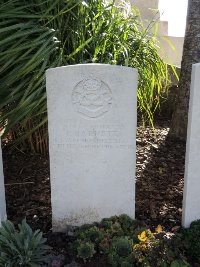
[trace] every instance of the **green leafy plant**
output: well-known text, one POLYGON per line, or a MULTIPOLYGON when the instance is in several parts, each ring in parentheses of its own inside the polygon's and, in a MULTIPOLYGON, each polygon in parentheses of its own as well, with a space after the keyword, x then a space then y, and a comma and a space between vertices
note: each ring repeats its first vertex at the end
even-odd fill
MULTIPOLYGON (((84 242, 89 242, 87 241, 94 243, 95 249, 97 252, 107 254, 109 249, 111 245, 112 239, 118 236, 119 237, 123 237, 125 232, 129 235, 131 236, 133 229, 137 228, 138 222, 134 220, 132 220, 129 216, 125 215, 120 215, 122 216, 113 216, 109 218, 104 218, 99 224, 93 225, 85 225, 80 227, 76 229, 75 234, 76 239, 81 241, 84 242)), ((75 247, 79 246, 78 245, 76 241, 75 247)))
POLYGON ((113 239, 108 255, 108 262, 113 266, 133 266, 134 259, 132 253, 132 241, 127 237, 118 237, 120 238, 113 239))
POLYGON ((186 245, 188 257, 192 258, 200 263, 200 220, 198 220, 191 223, 190 228, 184 230, 183 233, 186 245))
POLYGON ((131 219, 128 215, 124 214, 123 214, 119 216, 119 219, 118 219, 123 229, 127 229, 132 226, 135 221, 136 220, 131 219))
POLYGON ((92 227, 85 232, 87 233, 85 233, 87 237, 91 242, 96 242, 94 243, 99 244, 102 240, 104 236, 102 231, 98 228, 95 226, 92 227))
POLYGON ((123 261, 120 266, 123 267, 133 267, 133 264, 126 261, 123 261))
POLYGON ((170 267, 189 267, 190 265, 185 261, 179 260, 175 260, 171 262, 170 267))
POLYGON ((174 234, 167 233, 161 228, 160 224, 153 233, 150 229, 143 230, 138 236, 139 243, 133 245, 133 252, 135 260, 138 266, 156 266, 160 267, 175 266, 180 266, 177 264, 184 264, 181 266, 188 266, 182 251, 182 244, 175 241, 179 240, 174 240, 175 236, 174 234))
POLYGON ((107 254, 109 250, 111 241, 110 237, 105 235, 101 242, 99 244, 99 249, 100 253, 102 253, 107 254))
POLYGON ((122 228, 120 223, 117 221, 116 222, 112 224, 111 228, 107 230, 107 232, 111 237, 118 236, 123 236, 124 234, 124 232, 122 228))
MULTIPOLYGON (((96 223, 93 225, 86 225, 76 229, 75 234, 76 239, 75 246, 78 251, 79 258, 81 258, 85 261, 92 258, 95 255, 102 255, 104 260, 113 267, 130 266, 135 266, 142 267, 146 266, 151 267, 157 266, 158 267, 178 267, 180 266, 185 267, 190 266, 185 255, 186 255, 186 246, 188 250, 189 255, 191 247, 184 245, 189 243, 184 241, 188 236, 189 230, 186 230, 175 233, 166 232, 161 225, 158 225, 154 231, 145 227, 141 222, 132 219, 128 216, 123 214, 119 216, 115 216, 103 219, 100 223, 96 223)), ((200 222, 194 222, 191 227, 196 235, 198 234, 200 222)), ((193 248, 198 249, 198 245, 193 248)), ((194 239, 196 243, 198 239, 194 239)))
POLYGON ((128 215, 124 214, 123 214, 119 216, 118 220, 120 224, 122 229, 125 236, 129 236, 134 237, 132 236, 136 234, 136 229, 142 227, 142 224, 141 224, 136 220, 131 219, 128 215))
POLYGON ((41 266, 41 264, 46 263, 48 260, 47 254, 49 247, 45 245, 46 239, 42 237, 42 233, 38 230, 34 232, 26 222, 24 219, 22 222, 23 223, 18 225, 18 231, 14 226, 12 222, 8 221, 2 222, 2 226, 0 229, 0 266, 13 267, 22 266, 26 267, 28 266, 32 267, 41 266))
POLYGON ((122 237, 114 239, 114 241, 113 241, 111 250, 114 250, 116 253, 117 254, 121 257, 125 257, 129 256, 132 252, 132 244, 131 240, 127 237, 122 237))
POLYGON ((91 258, 92 258, 95 253, 96 252, 94 248, 94 244, 91 242, 80 242, 77 248, 77 252, 78 252, 77 256, 82 259, 84 260, 84 262, 91 258))
POLYGON ((21 144, 21 149, 29 149, 43 153, 48 150, 47 123, 47 111, 45 81, 45 70, 62 65, 85 63, 101 63, 122 65, 137 68, 139 74, 138 97, 138 108, 144 120, 148 119, 153 125, 153 113, 158 106, 163 87, 168 84, 168 72, 167 67, 160 57, 157 50, 158 42, 155 36, 151 32, 153 21, 145 29, 139 18, 139 11, 134 7, 132 11, 127 1, 123 1, 117 8, 114 0, 89 0, 85 1, 75 0, 50 0, 46 1, 32 0, 3 0, 0 6, 0 51, 1 55, 0 60, 1 71, 0 76, 1 81, 0 88, 0 127, 11 141, 16 141, 21 144))
POLYGON ((100 226, 106 230, 111 229, 111 228, 113 224, 113 223, 112 219, 108 218, 104 218, 104 220, 103 218, 100 224, 100 226))

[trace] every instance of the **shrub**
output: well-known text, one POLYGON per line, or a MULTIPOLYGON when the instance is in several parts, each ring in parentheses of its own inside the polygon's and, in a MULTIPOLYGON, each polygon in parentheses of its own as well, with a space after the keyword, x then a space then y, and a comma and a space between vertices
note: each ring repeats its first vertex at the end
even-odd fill
POLYGON ((121 214, 123 215, 120 215, 118 221, 119 219, 119 223, 120 223, 123 230, 125 231, 131 227, 134 226, 134 222, 137 227, 137 222, 129 217, 129 216, 125 214, 121 214))
POLYGON ((185 240, 188 257, 192 258, 200 263, 200 220, 199 220, 192 222, 189 229, 185 229, 183 232, 185 240))
POLYGON ((18 230, 16 230, 12 222, 8 221, 2 222, 2 226, 0 229, 0 266, 12 267, 16 267, 20 266, 25 267, 29 266, 32 267, 41 266, 41 264, 46 263, 48 260, 47 254, 49 247, 45 245, 46 239, 42 237, 42 233, 38 230, 34 232, 26 222, 24 219, 22 222, 23 223, 18 225, 18 230))
POLYGON ((139 222, 136 220, 131 219, 128 215, 124 214, 123 214, 119 216, 113 216, 109 218, 104 218, 100 223, 100 227, 107 231, 108 234, 112 236, 116 236, 131 235, 131 233, 135 232, 135 229, 139 226, 139 222))
POLYGON ((115 251, 117 255, 119 255, 121 257, 125 257, 129 256, 132 252, 132 244, 131 240, 127 237, 121 237, 119 238, 113 240, 115 241, 113 241, 111 250, 115 251))
POLYGON ((170 265, 170 267, 189 267, 190 266, 186 261, 180 260, 174 260, 170 265))
POLYGON ((99 249, 100 253, 104 253, 107 254, 109 250, 110 246, 110 242, 111 242, 110 238, 107 236, 105 236, 101 242, 99 244, 99 249))
POLYGON ((134 257, 137 263, 137 266, 155 266, 159 267, 176 266, 189 266, 185 260, 183 253, 181 249, 182 244, 177 242, 178 240, 174 234, 164 232, 161 226, 158 226, 155 230, 155 232, 153 232, 149 229, 142 231, 138 236, 139 243, 135 244, 133 247, 133 251, 134 257), (184 265, 177 265, 182 264, 184 265))
POLYGON ((104 218, 104 220, 103 218, 100 224, 100 226, 106 230, 111 228, 113 223, 113 221, 112 220, 108 218, 104 218))
MULTIPOLYGON (((124 233, 123 228, 127 233, 131 233, 130 232, 131 227, 136 227, 137 222, 132 219, 126 215, 122 215, 120 216, 115 216, 108 218, 103 219, 99 224, 93 225, 87 225, 77 228, 75 232, 76 241, 74 245, 78 252, 78 257, 83 259, 85 261, 90 258, 94 255, 93 247, 97 253, 103 254, 107 257, 108 254, 110 254, 110 258, 115 257, 115 249, 116 251, 116 256, 123 258, 122 253, 127 254, 127 248, 129 249, 128 254, 132 248, 130 245, 131 239, 128 237, 124 237, 124 233)), ((121 259, 118 260, 122 263, 121 259)))
MULTIPOLYGON (((145 267, 143 266, 155 267, 185 267, 189 266, 186 260, 183 234, 177 232, 176 234, 165 232, 160 225, 153 231, 144 227, 142 223, 132 219, 126 215, 121 215, 103 219, 99 224, 82 226, 76 230, 75 234, 77 241, 75 242, 78 252, 78 256, 86 261, 94 256, 94 254, 99 255, 103 255, 103 259, 105 259, 107 263, 114 267, 124 266, 125 267, 136 266, 145 267)), ((199 223, 195 223, 191 225, 192 230, 199 231, 199 223)))
POLYGON ((94 243, 99 244, 102 240, 104 236, 101 230, 95 226, 92 227, 85 232, 85 234, 87 237, 91 242, 96 242, 94 243))
POLYGON ((112 237, 119 236, 123 236, 124 234, 124 232, 122 228, 120 223, 116 221, 116 222, 112 224, 111 228, 107 230, 107 233, 112 237))
POLYGON ((122 266, 133 266, 133 261, 134 259, 132 253, 132 241, 127 237, 118 237, 120 238, 113 239, 108 255, 108 263, 115 267, 122 266))
POLYGON ((78 252, 77 256, 85 261, 93 257, 94 253, 95 255, 94 244, 91 242, 80 242, 77 248, 77 252, 78 252))

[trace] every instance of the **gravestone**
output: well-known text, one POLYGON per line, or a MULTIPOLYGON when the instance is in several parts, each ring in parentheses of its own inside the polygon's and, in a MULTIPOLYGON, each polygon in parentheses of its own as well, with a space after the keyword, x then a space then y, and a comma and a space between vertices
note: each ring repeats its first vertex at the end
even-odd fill
POLYGON ((188 125, 187 138, 186 151, 185 170, 184 187, 183 206, 183 210, 182 223, 184 227, 189 227, 190 223, 195 220, 200 219, 200 64, 194 64, 192 68, 191 86, 190 93, 189 115, 188 120, 188 125))
POLYGON ((4 182, 3 167, 2 157, 1 144, 1 138, 0 141, 0 223, 1 225, 1 221, 5 220, 6 218, 6 211, 5 194, 4 182))
POLYGON ((137 70, 132 68, 99 64, 83 64, 50 69, 46 71, 48 114, 50 164, 51 186, 52 218, 54 231, 64 231, 68 225, 77 226, 87 223, 91 223, 114 215, 127 214, 133 218, 135 213, 135 150, 136 142, 137 70))

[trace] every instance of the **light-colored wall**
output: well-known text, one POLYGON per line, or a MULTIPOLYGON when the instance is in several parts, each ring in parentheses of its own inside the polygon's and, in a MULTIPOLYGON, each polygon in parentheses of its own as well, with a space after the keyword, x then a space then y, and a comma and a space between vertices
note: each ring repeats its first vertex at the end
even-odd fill
POLYGON ((168 21, 159 21, 158 26, 159 29, 158 34, 161 36, 168 36, 168 21))
POLYGON ((149 8, 149 7, 154 9, 158 9, 159 1, 160 0, 129 0, 132 4, 137 5, 138 7, 142 6, 141 7, 149 8))
POLYGON ((159 15, 158 9, 158 6, 159 0, 144 0, 146 1, 138 0, 129 0, 131 3, 132 4, 138 7, 140 11, 141 17, 144 19, 151 19, 155 17, 155 14, 159 15))
MULTIPOLYGON (((160 41, 160 47, 159 52, 161 56, 167 63, 172 64, 179 67, 181 66, 182 55, 183 49, 184 37, 182 37, 168 36, 168 22, 166 21, 161 21, 159 20, 160 14, 158 10, 159 2, 159 0, 129 0, 131 4, 135 5, 139 10, 141 14, 141 18, 143 19, 144 23, 144 25, 148 25, 150 19, 151 20, 155 20, 157 17, 158 23, 158 36, 161 36, 157 39, 160 41), (164 40, 164 38, 166 39, 168 40, 164 40)), ((152 32, 153 32, 155 28, 152 28, 152 32)))
POLYGON ((165 38, 161 37, 159 38, 160 46, 159 52, 161 56, 167 63, 172 64, 179 67, 181 66, 181 64, 183 49, 184 37, 165 36, 163 37, 165 38))
POLYGON ((156 21, 151 23, 149 20, 143 20, 143 24, 145 28, 149 28, 151 33, 155 33, 155 31, 157 31, 157 35, 162 36, 167 36, 168 34, 168 21, 156 21), (150 24, 150 28, 149 26, 150 24))

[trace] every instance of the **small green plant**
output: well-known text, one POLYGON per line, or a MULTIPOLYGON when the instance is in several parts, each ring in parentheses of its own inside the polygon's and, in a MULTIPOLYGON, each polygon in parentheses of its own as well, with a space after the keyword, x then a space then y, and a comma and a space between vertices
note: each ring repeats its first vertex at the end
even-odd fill
POLYGON ((190 265, 185 261, 179 260, 175 260, 171 263, 170 267, 189 267, 190 265))
POLYGON ((121 237, 114 239, 111 246, 108 256, 108 263, 115 267, 122 266, 133 266, 133 259, 132 250, 133 252, 132 245, 132 241, 127 237, 121 237))
POLYGON ((119 216, 119 221, 123 230, 125 231, 127 230, 134 225, 135 221, 137 225, 137 222, 129 217, 128 215, 124 214, 123 214, 119 216))
POLYGON ((189 229, 185 229, 183 233, 184 235, 186 245, 188 256, 192 258, 200 263, 200 220, 198 220, 193 222, 192 222, 189 229))
POLYGON ((87 237, 91 242, 96 242, 94 243, 99 244, 102 240, 104 236, 103 232, 98 228, 95 226, 92 227, 85 232, 87 233, 85 233, 87 237))
POLYGON ((106 230, 111 228, 113 223, 113 221, 112 220, 108 218, 104 218, 104 220, 103 218, 100 224, 100 226, 106 230))
POLYGON ((121 267, 133 267, 133 264, 125 261, 121 263, 121 267))
POLYGON ((177 243, 178 239, 176 239, 174 234, 164 232, 160 224, 153 233, 150 229, 143 230, 138 236, 139 243, 133 245, 133 252, 136 263, 136 266, 150 266, 165 267, 170 266, 176 267, 180 266, 184 267, 189 266, 184 257, 182 253, 180 248, 182 244, 181 243, 177 243))
POLYGON ((23 223, 18 225, 18 229, 15 229, 14 225, 11 221, 2 222, 2 226, 0 229, 0 266, 13 267, 19 267, 17 266, 26 267, 28 266, 33 267, 38 267, 42 264, 47 263, 48 259, 47 254, 49 247, 45 245, 46 239, 42 237, 42 233, 38 230, 34 232, 26 222, 26 219, 21 222, 23 223))
POLYGON ((110 245, 111 240, 110 240, 109 236, 105 236, 101 242, 99 244, 99 249, 100 253, 107 253, 109 251, 110 245))
POLYGON ((78 255, 77 256, 82 259, 83 259, 85 263, 88 259, 92 258, 95 253, 96 252, 94 248, 94 244, 91 242, 80 242, 77 248, 78 255))
POLYGON ((116 221, 116 222, 112 224, 111 228, 108 230, 107 229, 107 233, 112 237, 119 236, 124 236, 124 232, 122 228, 120 223, 116 221))
POLYGON ((194 239, 196 243, 193 249, 193 255, 198 258, 199 252, 198 242, 200 230, 200 221, 192 224, 189 230, 186 230, 175 233, 166 232, 161 225, 158 225, 154 231, 145 227, 143 223, 132 219, 126 215, 121 215, 119 216, 115 216, 103 219, 100 223, 96 223, 92 225, 85 225, 76 229, 75 235, 76 239, 75 246, 78 252, 78 257, 83 259, 85 262, 93 257, 95 254, 99 256, 102 255, 103 260, 108 264, 114 267, 129 267, 133 266, 144 267, 188 267, 189 265, 185 256, 187 248, 188 250, 188 259, 189 257, 189 253, 192 248, 191 246, 194 239), (183 241, 187 238, 187 242, 183 241), (186 247, 185 242, 188 246, 186 247))
POLYGON ((132 252, 132 243, 128 237, 122 237, 120 238, 119 238, 115 240, 114 241, 112 247, 116 252, 119 256, 124 257, 125 257, 129 256, 132 252))

